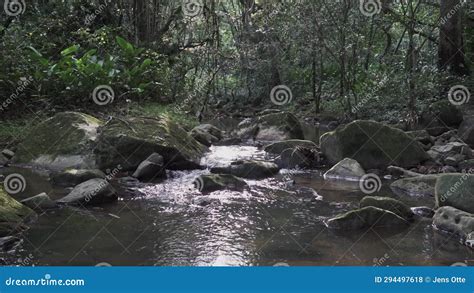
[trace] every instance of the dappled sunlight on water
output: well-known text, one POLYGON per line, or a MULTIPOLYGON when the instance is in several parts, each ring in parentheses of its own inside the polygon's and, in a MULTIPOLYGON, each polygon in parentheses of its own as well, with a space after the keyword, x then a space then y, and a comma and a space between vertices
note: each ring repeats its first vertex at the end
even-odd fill
MULTIPOLYGON (((245 180, 250 188, 244 192, 218 191, 203 195, 194 187, 193 182, 199 175, 208 174, 210 170, 168 171, 168 178, 162 182, 138 185, 136 197, 124 198, 115 204, 85 210, 65 208, 41 215, 24 235, 25 239, 20 250, 12 254, 3 254, 2 258, 6 264, 21 264, 24 257, 29 257, 34 265, 93 265, 102 262, 118 265, 231 266, 288 264, 293 265, 374 265, 373 260, 389 254, 383 265, 447 265, 472 259, 472 252, 455 241, 446 246, 446 237, 440 236, 431 228, 431 220, 427 219, 416 222, 407 229, 341 233, 328 230, 324 222, 329 218, 357 207, 363 195, 355 182, 325 181, 322 177, 322 171, 283 170, 275 177, 262 180, 245 180)), ((256 147, 238 146, 213 147, 202 161, 210 165, 226 165, 237 159, 265 159, 265 154, 256 147)), ((402 198, 412 206, 429 205, 433 198, 402 198)), ((391 191, 385 186, 378 195, 392 195, 391 191)))

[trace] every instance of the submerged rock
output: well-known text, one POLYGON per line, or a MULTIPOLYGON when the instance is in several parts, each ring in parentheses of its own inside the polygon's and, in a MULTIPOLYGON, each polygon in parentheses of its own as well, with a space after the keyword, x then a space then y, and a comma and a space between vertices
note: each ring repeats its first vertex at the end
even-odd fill
POLYGON ((234 162, 229 166, 225 167, 217 167, 211 168, 211 172, 215 174, 228 174, 243 178, 252 179, 262 179, 276 175, 279 171, 279 167, 274 163, 265 161, 247 160, 242 160, 234 162))
POLYGON ((62 172, 53 174, 51 177, 51 182, 55 185, 68 187, 75 186, 88 180, 98 178, 105 179, 106 175, 101 171, 97 169, 92 170, 80 169, 69 169, 62 172))
POLYGON ((197 126, 191 130, 190 135, 195 139, 204 145, 209 147, 210 146, 220 141, 223 137, 222 131, 218 128, 210 124, 204 124, 197 126))
POLYGON ((437 181, 435 191, 437 207, 450 206, 470 213, 474 213, 474 175, 457 173, 459 174, 445 174, 440 176, 437 181))
POLYGON ((393 227, 408 226, 409 222, 404 219, 396 214, 392 212, 371 206, 370 206, 355 210, 354 210, 338 216, 327 221, 327 224, 329 228, 341 230, 357 230, 365 228, 388 227, 393 227))
POLYGON ((391 188, 394 193, 400 195, 425 196, 430 196, 435 197, 435 188, 437 180, 440 175, 425 175, 421 176, 401 179, 394 182, 390 185, 391 188))
POLYGON ((393 198, 387 197, 366 196, 361 200, 360 204, 360 208, 372 206, 375 207, 392 212, 403 218, 408 221, 412 221, 414 214, 410 207, 404 203, 400 201, 393 198))
POLYGON ((95 205, 112 202, 116 201, 118 198, 115 190, 109 183, 109 182, 103 179, 92 179, 80 184, 73 189, 68 195, 61 199, 56 202, 61 204, 78 205, 95 205))
POLYGON ((195 179, 193 183, 198 190, 205 193, 210 192, 221 190, 226 190, 241 191, 248 187, 247 183, 243 180, 239 178, 232 175, 226 174, 213 174, 209 175, 202 175, 195 179))
POLYGON ((24 140, 18 145, 17 150, 13 159, 13 163, 38 166, 54 170, 62 170, 70 168, 75 169, 96 169, 96 159, 93 151, 98 129, 103 123, 95 118, 86 114, 74 112, 59 113, 35 126, 31 130, 24 140))
POLYGON ((273 143, 268 145, 264 148, 265 152, 273 154, 279 155, 283 152, 288 149, 293 149, 297 147, 302 147, 312 149, 318 149, 318 147, 315 142, 304 140, 285 140, 287 141, 282 141, 273 143))
POLYGON ((199 162, 206 148, 192 137, 176 123, 166 117, 154 118, 148 118, 138 117, 125 120, 119 119, 113 119, 103 126, 100 130, 96 152, 98 163, 101 169, 114 168, 119 165, 126 171, 133 171, 146 159, 149 154, 157 153, 164 157, 164 162, 168 169, 175 170, 196 169, 200 168, 199 162))
POLYGON ((54 208, 57 206, 56 202, 52 201, 49 196, 45 193, 42 193, 35 196, 22 200, 21 203, 30 208, 34 210, 42 211, 54 208))
POLYGON ((325 179, 333 179, 354 180, 358 180, 366 174, 366 173, 360 164, 355 160, 349 158, 345 158, 325 173, 324 176, 325 179))
POLYGON ((446 206, 447 207, 442 207, 437 210, 433 218, 433 224, 436 229, 449 233, 453 234, 462 242, 472 247, 472 244, 474 240, 474 215, 452 207, 446 206))
POLYGON ((153 153, 144 161, 138 166, 132 177, 136 178, 142 181, 148 181, 156 179, 166 178, 166 171, 164 167, 164 160, 162 156, 156 153, 153 153))
POLYGON ((4 237, 16 232, 21 232, 27 228, 25 222, 35 215, 35 212, 26 206, 20 203, 14 199, 9 195, 0 187, 0 237, 4 237))
POLYGON ((265 115, 252 119, 247 120, 240 124, 236 134, 238 138, 246 139, 250 139, 264 141, 281 141, 295 139, 304 139, 304 134, 300 123, 294 115, 288 112, 279 112, 265 115))
POLYGON ((335 164, 345 158, 351 158, 357 160, 365 170, 374 169, 384 169, 391 165, 395 165, 406 168, 415 166, 422 162, 431 159, 419 143, 402 131, 374 121, 365 121, 359 120, 338 128, 334 131, 325 134, 321 137, 320 142, 321 150, 331 164, 335 164))
POLYGON ((6 158, 9 160, 13 158, 15 154, 14 152, 8 149, 3 149, 5 150, 2 150, 1 154, 6 158))

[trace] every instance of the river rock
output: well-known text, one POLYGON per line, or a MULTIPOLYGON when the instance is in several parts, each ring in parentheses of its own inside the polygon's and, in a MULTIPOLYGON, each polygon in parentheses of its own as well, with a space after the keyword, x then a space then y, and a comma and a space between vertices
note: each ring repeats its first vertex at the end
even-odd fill
POLYGON ((2 154, 0 154, 0 167, 8 165, 9 159, 7 158, 2 154))
POLYGON ((358 180, 366 174, 365 170, 362 167, 357 161, 349 158, 345 158, 325 173, 324 176, 325 179, 333 179, 354 180, 358 180))
POLYGON ((471 160, 466 160, 459 163, 459 168, 463 171, 467 173, 474 173, 474 159, 469 159, 471 160))
POLYGON ((463 120, 463 116, 462 112, 459 107, 457 107, 450 103, 446 98, 442 100, 430 104, 428 109, 425 110, 422 114, 422 123, 432 126, 443 126, 458 127, 463 120))
POLYGON ((288 112, 279 112, 256 117, 258 118, 244 120, 238 127, 236 134, 236 136, 245 139, 250 139, 264 141, 281 141, 295 139, 304 139, 304 134, 300 123, 294 115, 288 112))
POLYGON ((296 147, 292 149, 288 149, 284 150, 281 154, 276 160, 277 165, 281 168, 293 169, 294 168, 300 168, 302 169, 315 167, 319 166, 322 160, 320 152, 315 148, 308 148, 300 146, 301 147, 296 147))
POLYGON ((103 123, 95 118, 86 114, 74 112, 61 112, 33 127, 24 140, 18 145, 17 150, 13 158, 13 163, 30 165, 43 167, 47 169, 57 170, 72 169, 96 169, 96 162, 94 152, 94 146, 97 136, 97 130, 103 123))
POLYGON ((410 131, 406 132, 407 134, 408 135, 417 141, 425 145, 430 145, 434 143, 434 141, 431 135, 425 130, 419 130, 415 131, 410 131))
POLYGON ((109 184, 109 182, 103 179, 92 179, 80 184, 73 189, 68 195, 61 199, 56 202, 61 204, 80 205, 95 205, 117 201, 117 197, 115 189, 109 184))
POLYGON ((202 175, 195 179, 193 183, 198 190, 204 193, 206 193, 221 190, 226 190, 241 191, 248 187, 247 183, 243 180, 239 178, 232 175, 226 174, 212 174, 208 175, 202 175))
POLYGON ((35 212, 26 206, 20 203, 7 194, 0 186, 0 237, 4 237, 16 232, 20 232, 27 228, 25 222, 35 215, 35 212))
POLYGON ((393 198, 387 197, 366 196, 361 200, 360 205, 361 208, 372 206, 375 207, 392 212, 403 218, 408 221, 412 221, 414 214, 410 207, 404 203, 400 201, 393 198))
POLYGON ((218 128, 210 124, 204 124, 197 126, 191 130, 190 135, 198 141, 204 145, 209 147, 210 146, 220 141, 223 137, 222 131, 218 128))
POLYGON ((351 211, 328 220, 327 224, 329 228, 341 230, 357 230, 365 228, 378 227, 395 227, 406 226, 410 223, 404 219, 396 214, 392 212, 371 206, 363 208, 351 211))
POLYGON ((318 147, 314 142, 306 140, 285 140, 287 141, 282 141, 273 143, 268 145, 264 148, 265 152, 273 154, 279 155, 284 151, 288 149, 293 149, 297 147, 303 147, 313 149, 318 149, 318 147))
POLYGON ((425 175, 416 177, 400 179, 392 183, 390 186, 393 192, 398 195, 424 196, 430 196, 435 197, 435 188, 437 180, 440 175, 425 175))
POLYGON ((52 184, 59 186, 69 187, 71 186, 75 186, 88 180, 98 178, 105 179, 106 175, 101 171, 97 169, 92 170, 80 169, 70 169, 51 175, 51 180, 52 184))
POLYGON ((474 116, 466 116, 463 122, 460 126, 459 131, 458 130, 459 135, 464 142, 468 144, 472 147, 474 147, 474 116))
POLYGON ((125 120, 113 118, 107 124, 100 128, 96 151, 98 164, 102 170, 109 168, 114 168, 119 165, 126 171, 134 171, 151 153, 157 153, 163 156, 167 169, 176 170, 195 169, 200 168, 199 163, 201 157, 206 149, 205 147, 193 138, 182 128, 176 123, 169 118, 164 116, 157 118, 152 118, 138 117, 125 120))
POLYGON ((136 178, 142 181, 149 181, 155 179, 166 178, 166 172, 164 166, 164 160, 162 156, 156 153, 153 153, 144 161, 138 166, 132 177, 136 178))
POLYGON ((417 216, 425 218, 433 218, 435 211, 431 208, 422 206, 420 207, 412 207, 411 209, 413 213, 417 216))
POLYGON ((42 193, 35 196, 22 200, 21 203, 30 208, 34 210, 38 210, 39 211, 51 209, 56 207, 57 206, 55 202, 51 200, 49 196, 45 193, 42 193))
POLYGON ((225 167, 217 167, 211 168, 211 172, 215 174, 228 174, 243 178, 252 179, 262 179, 276 175, 279 171, 279 167, 274 163, 265 161, 249 160, 242 160, 234 162, 229 166, 225 167))
POLYGON ((470 213, 474 213, 474 175, 457 173, 459 174, 444 174, 439 177, 437 181, 435 190, 436 202, 437 207, 450 206, 470 213))
POLYGON ((351 158, 357 160, 365 170, 374 169, 384 169, 391 165, 396 165, 404 168, 416 166, 420 163, 430 159, 420 144, 401 130, 373 121, 367 121, 359 120, 338 128, 334 131, 325 134, 321 137, 320 142, 322 152, 326 157, 330 163, 335 164, 345 158, 351 158))
POLYGON ((474 215, 455 208, 450 206, 446 206, 438 209, 435 214, 433 218, 433 226, 437 229, 446 232, 454 234, 460 241, 467 244, 471 244, 474 240, 474 215))

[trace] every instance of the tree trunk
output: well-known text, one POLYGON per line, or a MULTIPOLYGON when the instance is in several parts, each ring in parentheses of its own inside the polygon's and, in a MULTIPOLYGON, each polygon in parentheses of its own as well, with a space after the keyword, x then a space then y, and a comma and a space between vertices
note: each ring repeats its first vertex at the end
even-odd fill
POLYGON ((440 8, 441 17, 440 26, 439 59, 439 68, 442 70, 448 71, 453 74, 461 76, 471 74, 465 60, 463 38, 462 14, 465 4, 462 0, 442 0, 440 8))

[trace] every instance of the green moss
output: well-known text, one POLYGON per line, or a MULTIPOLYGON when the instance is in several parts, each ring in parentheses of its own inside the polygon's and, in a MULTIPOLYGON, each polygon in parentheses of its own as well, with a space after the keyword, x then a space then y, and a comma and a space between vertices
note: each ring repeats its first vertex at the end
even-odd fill
POLYGON ((199 121, 194 116, 186 114, 178 110, 180 105, 172 104, 164 105, 159 103, 153 102, 145 102, 135 106, 131 111, 130 116, 136 116, 157 117, 166 116, 177 123, 182 127, 189 130, 193 128, 199 124, 199 121))
POLYGON ((18 145, 18 149, 16 154, 15 161, 21 163, 27 163, 43 155, 48 155, 54 157, 61 155, 73 155, 85 153, 91 150, 89 142, 95 138, 97 126, 103 125, 101 121, 91 116, 82 113, 70 112, 57 113, 54 117, 52 117, 32 127, 25 139, 18 145))
POLYGON ((13 231, 21 226, 24 219, 32 216, 35 214, 32 210, 25 206, 20 203, 7 194, 1 187, 0 190, 0 237, 7 235, 13 231))

